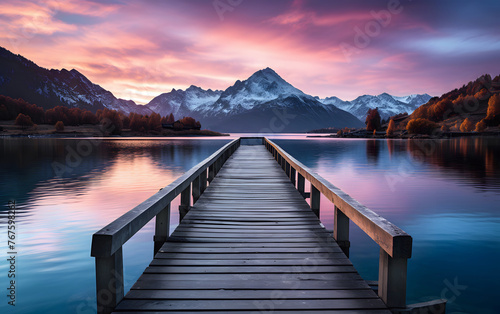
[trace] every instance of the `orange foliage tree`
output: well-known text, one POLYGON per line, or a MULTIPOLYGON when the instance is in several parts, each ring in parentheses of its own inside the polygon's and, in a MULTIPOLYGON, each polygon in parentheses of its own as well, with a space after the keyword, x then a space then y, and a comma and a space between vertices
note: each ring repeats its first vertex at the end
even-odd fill
POLYGON ((496 94, 491 96, 488 102, 487 114, 486 118, 494 123, 498 122, 499 119, 500 121, 500 94, 496 94))
POLYGON ((366 125, 367 131, 371 131, 378 130, 381 128, 381 118, 377 108, 373 109, 369 109, 367 115, 365 123, 366 125))
POLYGON ((61 132, 64 131, 64 123, 62 121, 58 121, 57 123, 56 121, 55 128, 57 132, 61 132))
POLYGON ((427 119, 421 118, 416 118, 418 119, 413 119, 409 121, 406 127, 407 131, 411 134, 432 134, 432 132, 439 126, 435 123, 427 119))
POLYGON ((386 132, 387 136, 392 136, 395 130, 395 124, 393 119, 392 118, 389 122, 388 127, 386 132))
POLYGON ((462 123, 460 126, 460 131, 463 132, 469 132, 473 130, 474 128, 474 123, 468 118, 466 118, 462 123))
POLYGON ((22 128, 23 129, 33 126, 34 124, 30 116, 21 113, 20 112, 16 118, 15 123, 15 124, 21 126, 22 128))
POLYGON ((487 125, 486 124, 485 119, 483 119, 477 123, 475 127, 475 131, 478 132, 482 132, 486 129, 487 125))

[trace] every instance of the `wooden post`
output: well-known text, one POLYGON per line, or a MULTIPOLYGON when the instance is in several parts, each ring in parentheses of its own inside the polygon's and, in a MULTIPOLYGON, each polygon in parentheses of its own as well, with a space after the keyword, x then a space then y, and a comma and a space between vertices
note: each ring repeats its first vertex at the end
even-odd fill
POLYGON ((208 182, 210 182, 211 183, 215 176, 214 167, 215 169, 215 163, 213 163, 213 164, 209 166, 208 171, 208 182))
POLYGON ((200 175, 200 194, 203 194, 207 187, 207 169, 205 169, 200 175))
POLYGON ((188 212, 190 208, 191 200, 191 185, 188 185, 185 190, 181 192, 181 197, 179 209, 179 221, 181 221, 188 212))
POLYGON ((161 212, 156 215, 155 229, 154 242, 154 255, 159 251, 161 247, 167 240, 169 236, 170 218, 170 203, 161 212))
POLYGON ((290 178, 290 165, 285 159, 285 172, 288 178, 290 178))
POLYGON ((290 168, 290 179, 293 185, 295 186, 296 182, 296 172, 295 168, 291 167, 290 168))
POLYGON ((320 195, 321 195, 318 189, 311 184, 311 190, 310 205, 312 210, 316 215, 319 219, 320 215, 320 195))
POLYGON ((199 176, 195 178, 192 183, 192 187, 193 205, 199 198, 201 193, 200 184, 200 176, 199 176))
POLYGON ((378 295, 386 304, 390 308, 406 308, 406 290, 407 268, 407 258, 393 258, 381 248, 380 250, 379 267, 379 274, 378 295))
POLYGON ((334 208, 334 237, 336 241, 340 247, 347 257, 349 257, 349 249, 350 245, 349 236, 349 219, 336 205, 334 208))
POLYGON ((120 247, 114 254, 108 257, 95 257, 96 277, 97 307, 97 314, 108 314, 112 312, 124 296, 123 267, 123 259, 122 248, 120 247))
POLYGON ((305 198, 305 178, 299 173, 298 172, 297 179, 298 179, 297 184, 297 188, 301 195, 305 198))

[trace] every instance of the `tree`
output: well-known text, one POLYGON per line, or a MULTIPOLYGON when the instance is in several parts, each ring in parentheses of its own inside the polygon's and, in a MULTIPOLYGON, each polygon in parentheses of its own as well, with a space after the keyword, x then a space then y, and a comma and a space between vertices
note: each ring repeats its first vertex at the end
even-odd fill
POLYGON ((101 117, 100 122, 101 124, 105 129, 107 131, 114 135, 120 135, 122 130, 123 125, 118 111, 114 110, 104 109, 100 115, 101 117))
POLYGON ((389 122, 388 127, 386 132, 387 136, 392 136, 395 130, 395 124, 393 119, 392 118, 389 122))
POLYGON ((64 131, 64 123, 62 121, 58 121, 57 123, 56 121, 55 128, 57 132, 61 132, 64 131))
POLYGON ((409 121, 406 127, 407 131, 411 134, 432 134, 432 132, 439 126, 435 123, 427 119, 421 118, 416 118, 418 119, 413 119, 409 121))
POLYGON ((154 113, 153 113, 149 116, 148 121, 148 129, 151 130, 157 131, 161 131, 162 128, 161 123, 161 118, 160 114, 154 113))
POLYGON ((15 124, 20 126, 23 128, 21 129, 25 129, 34 125, 34 124, 30 116, 20 113, 19 113, 15 121, 15 124))
POLYGON ((485 117, 489 120, 496 122, 495 120, 500 120, 500 94, 496 94, 492 96, 491 96, 488 102, 487 116, 485 117))
POLYGON ((170 114, 167 119, 166 123, 168 124, 172 124, 176 121, 175 120, 173 113, 170 113, 170 114))
POLYGON ((475 131, 478 132, 482 132, 486 129, 487 125, 486 124, 485 119, 483 119, 477 123, 475 127, 475 131))
POLYGON ((381 127, 381 118, 377 108, 373 109, 369 109, 367 115, 365 123, 367 127, 367 131, 379 130, 381 127))
POLYGON ((474 123, 468 118, 466 118, 462 123, 460 126, 460 131, 463 132, 469 132, 473 130, 474 128, 474 123))

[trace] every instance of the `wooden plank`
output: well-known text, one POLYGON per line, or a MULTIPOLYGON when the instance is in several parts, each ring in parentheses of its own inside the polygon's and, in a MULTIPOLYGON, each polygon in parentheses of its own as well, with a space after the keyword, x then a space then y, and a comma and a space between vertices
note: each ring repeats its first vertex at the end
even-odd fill
POLYGON ((192 289, 203 290, 207 289, 212 290, 229 289, 248 290, 263 289, 268 290, 272 289, 289 290, 305 289, 308 290, 325 289, 330 290, 345 290, 366 289, 370 288, 366 282, 362 280, 294 280, 284 275, 282 279, 276 280, 212 280, 209 281, 205 280, 143 280, 141 277, 130 289, 168 290, 190 290, 192 289))
POLYGON ((238 265, 236 266, 188 266, 190 267, 182 266, 149 266, 144 272, 144 274, 223 274, 242 274, 253 273, 272 274, 295 273, 352 273, 357 271, 351 266, 319 266, 315 265, 293 266, 246 266, 238 265))
MULTIPOLYGON (((125 309, 126 310, 187 310, 245 310, 254 311, 260 309, 259 304, 259 300, 204 300, 200 301, 194 300, 131 300, 125 299, 118 305, 117 310, 125 309)), ((287 310, 308 309, 376 309, 382 309, 386 308, 384 303, 380 299, 337 299, 309 300, 311 299, 296 300, 292 299, 285 302, 275 302, 275 309, 287 310)))
MULTIPOLYGON (((343 310, 319 310, 310 309, 306 310, 294 310, 293 313, 296 314, 363 314, 392 314, 392 312, 388 310, 370 309, 365 309, 359 310, 355 309, 343 310)), ((169 311, 171 310, 163 311, 128 311, 127 309, 126 314, 163 314, 167 313, 172 314, 218 314, 222 313, 227 314, 241 314, 246 312, 238 311, 197 311, 169 311)), ((251 313, 266 313, 268 312, 280 314, 283 313, 290 313, 290 310, 276 310, 272 308, 273 302, 263 302, 259 310, 251 313)), ((281 300, 279 299, 274 302, 281 302, 281 300)), ((124 313, 121 311, 119 312, 112 312, 115 313, 124 313)))
MULTIPOLYGON (((199 290, 133 290, 127 295, 127 299, 149 299, 180 300, 184 299, 197 300, 208 300, 212 299, 223 300, 232 300, 237 299, 241 300, 250 299, 271 299, 275 293, 271 290, 204 290, 202 294, 199 290)), ((372 289, 361 289, 359 290, 286 290, 280 291, 279 295, 281 299, 358 299, 363 298, 370 299, 379 298, 372 289)))
POLYGON ((346 258, 325 258, 281 259, 202 259, 159 259, 155 258, 150 265, 153 266, 239 266, 243 265, 250 266, 260 266, 264 265, 283 266, 323 266, 332 265, 337 266, 348 265, 346 266, 352 265, 351 261, 346 258))

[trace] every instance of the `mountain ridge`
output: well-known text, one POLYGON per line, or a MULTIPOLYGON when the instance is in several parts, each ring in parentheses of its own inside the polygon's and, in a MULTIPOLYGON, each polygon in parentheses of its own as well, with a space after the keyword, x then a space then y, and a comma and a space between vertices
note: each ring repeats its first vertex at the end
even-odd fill
MULTIPOLYGON (((366 114, 366 104, 360 103, 355 111, 352 107, 352 103, 333 97, 322 99, 306 94, 289 83, 270 67, 257 71, 244 81, 239 80, 224 90, 211 90, 192 85, 185 89, 173 89, 169 92, 158 95, 145 105, 138 105, 134 101, 116 98, 111 92, 92 82, 76 69, 69 70, 63 69, 59 70, 42 68, 20 55, 16 55, 0 46, 0 93, 14 98, 22 98, 47 109, 60 105, 70 107, 77 107, 93 111, 106 108, 122 111, 126 114, 135 112, 146 115, 156 112, 164 116, 173 113, 175 117, 190 116, 201 121, 205 127, 226 132, 248 131, 255 132, 271 129, 281 132, 301 132, 324 127, 363 127, 362 114, 366 114), (277 127, 277 123, 283 115, 300 117, 292 122, 285 119, 286 125, 277 127), (247 128, 241 129, 244 124, 247 128)), ((398 100, 387 94, 386 98, 403 105, 402 100, 411 98, 412 95, 402 97, 398 100)), ((380 108, 383 115, 384 109, 380 108)))

